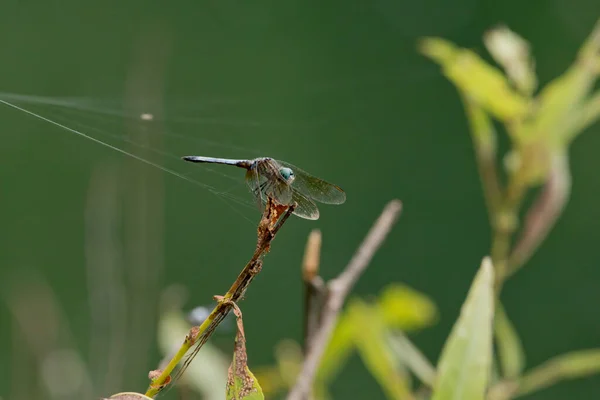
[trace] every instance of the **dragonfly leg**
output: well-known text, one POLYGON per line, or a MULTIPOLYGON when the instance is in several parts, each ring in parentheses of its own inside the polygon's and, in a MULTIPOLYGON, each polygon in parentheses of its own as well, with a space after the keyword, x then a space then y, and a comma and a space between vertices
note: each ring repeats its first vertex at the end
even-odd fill
POLYGON ((258 196, 260 192, 261 192, 265 189, 266 185, 270 182, 266 181, 262 183, 256 188, 252 190, 254 191, 252 191, 255 196, 258 196))
POLYGON ((241 311, 237 305, 231 298, 219 295, 216 295, 212 297, 215 300, 220 304, 231 307, 236 315, 236 316, 241 317, 241 311))

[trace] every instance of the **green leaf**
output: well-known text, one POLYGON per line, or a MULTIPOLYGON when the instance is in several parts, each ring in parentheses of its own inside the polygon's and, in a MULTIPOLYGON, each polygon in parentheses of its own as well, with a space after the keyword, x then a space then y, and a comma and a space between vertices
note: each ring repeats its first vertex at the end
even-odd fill
MULTIPOLYGON (((437 318, 437 309, 434 303, 425 295, 403 284, 391 284, 383 290, 376 303, 376 308, 381 313, 385 326, 392 328, 398 328, 408 332, 431 325, 437 318)), ((330 342, 325 351, 318 371, 316 381, 322 383, 331 381, 343 366, 355 348, 353 318, 346 310, 341 314, 333 333, 330 342)))
POLYGON ((492 328, 494 305, 493 283, 494 275, 493 267, 490 259, 485 257, 470 289, 466 300, 462 307, 460 315, 452 330, 442 352, 438 365, 438 380, 431 400, 484 400, 490 374, 492 358, 492 328))
POLYGON ((484 42, 489 52, 497 63, 502 66, 509 78, 516 88, 521 91, 524 95, 529 96, 533 93, 537 86, 537 78, 535 74, 533 60, 531 59, 529 43, 505 26, 498 26, 484 33, 484 42))
POLYGON ((423 328, 431 325, 436 321, 438 312, 435 303, 427 296, 403 284, 395 283, 387 286, 378 298, 377 305, 381 311, 386 326, 400 329, 404 331, 410 331, 423 328))
POLYGON ((463 94, 483 107, 494 116, 503 121, 512 121, 524 117, 530 110, 528 99, 512 89, 505 75, 498 69, 492 66, 479 57, 476 53, 466 49, 459 48, 450 42, 440 38, 424 38, 420 45, 420 51, 441 65, 446 76, 463 94))
POLYGON ((571 141, 581 132, 598 121, 600 118, 600 91, 597 91, 588 98, 578 111, 579 115, 573 127, 567 134, 567 140, 571 141))
POLYGON ((435 383, 436 373, 435 369, 429 361, 413 343, 401 332, 394 332, 388 339, 391 348, 395 353, 400 363, 401 363, 410 369, 412 373, 424 383, 430 387, 433 387, 435 383))
POLYGON ((484 157, 495 161, 497 142, 497 137, 495 129, 491 120, 487 113, 475 102, 466 97, 463 96, 466 112, 477 153, 483 155, 484 157))
POLYGON ((264 400, 264 395, 258 381, 247 366, 236 370, 232 363, 229 374, 232 380, 228 380, 226 396, 226 400, 264 400))
POLYGON ((331 339, 323 355, 319 368, 317 372, 316 381, 323 383, 323 384, 332 380, 342 368, 346 361, 352 353, 354 349, 352 320, 346 310, 340 316, 332 334, 331 339))
POLYGON ((504 378, 515 378, 521 375, 525 362, 525 356, 522 343, 515 328, 509 319, 500 303, 498 303, 496 307, 495 320, 494 327, 498 350, 498 354, 504 378))
POLYGON ((536 117, 520 131, 518 139, 521 143, 541 141, 552 150, 557 149, 562 150, 579 133, 580 129, 594 120, 593 103, 586 103, 590 97, 600 73, 600 60, 598 56, 600 52, 600 19, 594 29, 586 41, 582 46, 575 61, 563 74, 546 85, 538 97, 537 102, 538 103, 536 117), (586 110, 590 104, 592 107, 586 110))
POLYGON ((360 300, 353 300, 348 307, 348 312, 351 316, 352 322, 354 343, 362 360, 369 371, 377 381, 389 399, 411 399, 409 376, 402 364, 398 363, 386 340, 390 333, 384 323, 380 310, 360 300))
POLYGON ((228 378, 226 388, 226 400, 264 400, 264 395, 262 389, 259 384, 257 379, 248 367, 245 339, 241 312, 235 305, 233 309, 237 319, 237 331, 234 349, 233 360, 228 371, 228 378))

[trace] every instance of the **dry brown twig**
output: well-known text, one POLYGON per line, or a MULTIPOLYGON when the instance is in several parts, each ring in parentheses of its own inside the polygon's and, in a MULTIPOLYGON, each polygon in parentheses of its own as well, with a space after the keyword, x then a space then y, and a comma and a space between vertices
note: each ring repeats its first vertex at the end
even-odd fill
POLYGON ((262 259, 270 249, 270 245, 275 236, 294 210, 294 206, 281 205, 269 198, 257 230, 257 245, 253 255, 225 295, 220 297, 217 304, 207 319, 199 326, 191 328, 179 350, 160 374, 152 379, 145 395, 152 398, 162 390, 170 381, 170 374, 193 346, 193 351, 187 358, 176 375, 174 381, 180 377, 192 361, 194 357, 207 341, 218 326, 228 314, 234 304, 240 301, 249 285, 262 268, 262 259))
POLYGON ((320 253, 322 238, 321 233, 317 228, 310 233, 306 246, 302 267, 302 275, 305 289, 304 324, 304 354, 308 353, 315 333, 319 326, 323 301, 326 295, 327 289, 323 280, 319 275, 320 257, 320 253))
POLYGON ((287 400, 304 400, 309 397, 314 379, 322 356, 327 345, 338 318, 339 313, 347 296, 358 279, 367 267, 374 255, 381 245, 401 212, 402 204, 399 200, 394 200, 387 204, 383 211, 368 233, 355 254, 346 267, 338 277, 330 281, 327 286, 328 294, 321 313, 320 324, 310 342, 310 348, 306 355, 304 363, 295 385, 288 395, 287 400))

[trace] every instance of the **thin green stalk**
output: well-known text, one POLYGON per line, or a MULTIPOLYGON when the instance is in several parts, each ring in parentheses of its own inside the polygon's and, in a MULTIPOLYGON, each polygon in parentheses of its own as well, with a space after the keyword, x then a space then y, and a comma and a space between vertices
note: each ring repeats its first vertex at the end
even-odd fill
POLYGON ((522 377, 515 379, 501 381, 489 389, 487 400, 507 400, 516 398, 536 392, 565 380, 581 378, 595 374, 600 373, 600 349, 588 349, 568 353, 554 357, 540 365, 525 373, 522 377))
POLYGON ((217 327, 227 315, 232 308, 232 304, 240 300, 253 279, 260 271, 262 267, 262 259, 269 250, 271 243, 278 231, 293 212, 295 205, 289 206, 282 206, 269 199, 259 225, 257 236, 257 247, 251 259, 246 265, 228 291, 218 302, 207 319, 200 325, 191 329, 178 351, 162 371, 157 371, 158 376, 153 377, 145 395, 153 398, 166 386, 171 382, 171 373, 194 345, 194 350, 188 357, 175 377, 175 380, 183 374, 195 356, 217 327))
POLYGON ((496 133, 492 123, 489 117, 481 107, 464 95, 462 97, 468 119, 475 152, 478 169, 491 224, 493 225, 495 216, 499 209, 502 203, 502 189, 497 170, 496 161, 497 152, 496 149, 496 133))
POLYGON ((517 219, 519 208, 526 189, 518 170, 513 173, 509 179, 508 187, 504 189, 500 181, 496 163, 497 156, 496 145, 496 132, 488 115, 476 102, 463 95, 462 97, 469 123, 475 151, 477 164, 489 216, 492 233, 491 255, 496 271, 496 292, 498 294, 507 275, 508 265, 508 259, 511 249, 512 239, 518 225, 517 219))
POLYGON ((600 372, 600 349, 591 349, 573 352, 558 356, 533 369, 533 370, 523 376, 518 382, 518 388, 514 397, 522 396, 545 388, 563 380, 585 377, 600 372))
POLYGON ((495 287, 495 292, 498 297, 504 282, 508 276, 508 272, 509 268, 508 263, 512 242, 513 236, 518 227, 518 215, 520 207, 527 190, 527 186, 522 178, 521 170, 517 170, 510 176, 504 199, 503 204, 496 214, 493 224, 493 235, 491 251, 492 260, 496 270, 495 287))

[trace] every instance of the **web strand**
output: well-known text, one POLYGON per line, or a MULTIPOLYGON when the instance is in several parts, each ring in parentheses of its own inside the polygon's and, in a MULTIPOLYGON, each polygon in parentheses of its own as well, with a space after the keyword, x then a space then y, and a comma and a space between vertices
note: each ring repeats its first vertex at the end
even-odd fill
MULTIPOLYGON (((172 169, 166 167, 106 142, 73 128, 17 105, 0 98, 0 103, 53 125, 91 141, 105 147, 141 162, 200 187, 215 195, 219 200, 224 202, 235 212, 251 223, 254 223, 246 217, 238 210, 233 207, 223 199, 226 198, 239 204, 248 207, 248 203, 238 198, 227 193, 223 193, 212 186, 202 183, 172 169)), ((126 139, 120 139, 126 141, 126 139)))

